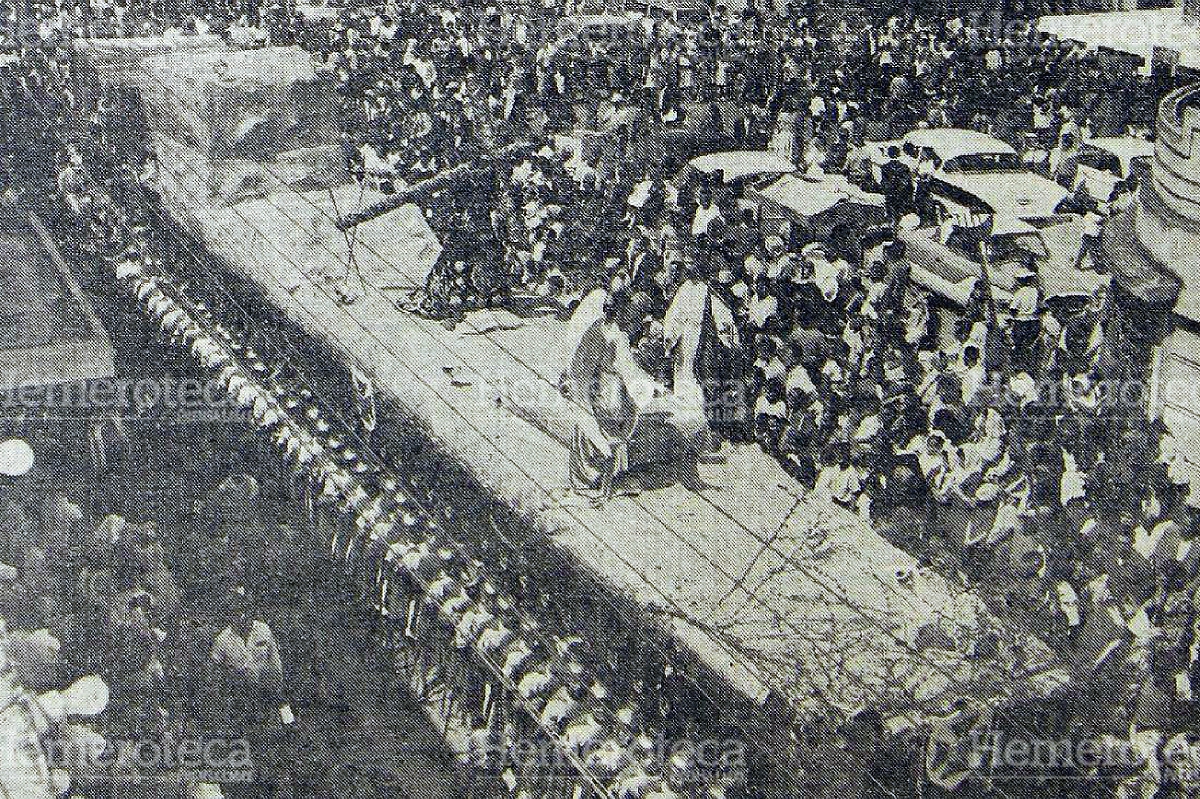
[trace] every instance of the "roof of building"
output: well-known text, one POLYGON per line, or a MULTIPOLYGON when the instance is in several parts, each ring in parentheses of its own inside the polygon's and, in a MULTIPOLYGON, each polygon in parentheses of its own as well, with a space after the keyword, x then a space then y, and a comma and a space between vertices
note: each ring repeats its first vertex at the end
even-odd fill
POLYGON ((0 390, 10 390, 18 386, 49 385, 113 376, 114 372, 111 344, 92 307, 39 220, 12 204, 0 203, 0 390))
POLYGON ((1200 69, 1200 26, 1187 20, 1180 7, 1131 11, 1044 16, 1036 23, 1039 32, 1086 45, 1090 49, 1105 48, 1141 57, 1147 65, 1151 63, 1156 49, 1179 53, 1179 66, 1200 69))

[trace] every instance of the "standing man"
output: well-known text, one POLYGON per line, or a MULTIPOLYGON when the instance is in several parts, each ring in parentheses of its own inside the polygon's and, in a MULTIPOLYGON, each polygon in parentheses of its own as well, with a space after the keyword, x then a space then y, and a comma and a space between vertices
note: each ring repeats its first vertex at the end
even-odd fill
POLYGON ((250 605, 242 600, 231 623, 216 635, 211 653, 215 679, 231 706, 231 716, 241 710, 241 719, 249 726, 264 723, 269 710, 278 710, 283 723, 291 723, 291 710, 283 700, 283 677, 281 656, 278 643, 273 632, 266 622, 256 619, 250 605))
POLYGON ((1010 315, 1010 335, 1013 347, 1014 361, 1026 370, 1031 369, 1035 356, 1035 350, 1042 330, 1041 309, 1042 298, 1037 282, 1037 272, 1028 264, 1016 273, 1017 286, 1013 294, 1009 305, 1010 315))
POLYGON ((887 211, 893 220, 897 220, 911 209, 914 190, 914 181, 912 169, 901 158, 901 152, 898 146, 893 145, 888 148, 888 161, 881 167, 881 190, 885 198, 887 211))

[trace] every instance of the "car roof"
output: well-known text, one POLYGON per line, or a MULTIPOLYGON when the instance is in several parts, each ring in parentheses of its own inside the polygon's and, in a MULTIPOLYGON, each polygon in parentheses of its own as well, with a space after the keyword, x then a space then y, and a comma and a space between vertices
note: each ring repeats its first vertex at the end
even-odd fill
POLYGON ((702 173, 712 173, 719 170, 724 172, 727 180, 736 180, 751 176, 766 174, 783 174, 796 171, 797 167, 774 151, 749 150, 745 151, 731 151, 708 154, 693 158, 689 163, 690 167, 702 173))
POLYGON ((1115 136, 1113 137, 1097 137, 1085 139, 1085 144, 1105 151, 1123 158, 1149 157, 1153 155, 1154 147, 1153 142, 1133 136, 1115 136))
POLYGON ((943 162, 962 155, 983 154, 1003 154, 1016 155, 1015 148, 992 136, 977 131, 953 128, 916 129, 903 137, 903 143, 932 149, 943 162))

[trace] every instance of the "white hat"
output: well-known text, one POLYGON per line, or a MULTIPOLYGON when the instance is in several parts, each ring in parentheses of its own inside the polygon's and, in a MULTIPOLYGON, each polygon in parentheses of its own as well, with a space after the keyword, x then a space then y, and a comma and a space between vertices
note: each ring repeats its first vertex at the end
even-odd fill
POLYGON ((0 475, 12 477, 17 477, 28 473, 33 467, 35 460, 33 449, 25 440, 17 438, 0 441, 0 475))

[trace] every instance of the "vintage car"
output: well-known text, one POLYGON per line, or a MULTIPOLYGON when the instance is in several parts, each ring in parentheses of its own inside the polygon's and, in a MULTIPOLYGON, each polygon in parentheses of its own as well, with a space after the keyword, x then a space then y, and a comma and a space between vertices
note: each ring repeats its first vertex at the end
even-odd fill
POLYGON ((890 159, 889 152, 894 148, 898 151, 900 159, 906 163, 916 172, 919 166, 926 171, 940 169, 946 162, 961 156, 981 156, 1006 157, 1015 153, 1012 147, 994 137, 973 130, 944 128, 916 129, 898 139, 866 143, 856 156, 868 163, 872 175, 877 182, 881 178, 881 167, 890 159))
POLYGON ((1072 187, 1077 191, 1081 186, 1097 203, 1110 201, 1117 184, 1133 175, 1144 176, 1149 173, 1149 165, 1153 155, 1153 142, 1132 136, 1088 138, 1079 151, 1077 168, 1072 187))
POLYGON ((870 144, 857 156, 869 161, 869 170, 876 183, 881 179, 883 165, 890 159, 889 152, 896 148, 915 174, 929 176, 929 199, 936 205, 940 213, 962 218, 963 224, 968 226, 984 215, 994 215, 996 229, 1016 229, 1019 221, 1052 219, 1059 214, 1059 206, 1068 195, 1066 190, 1053 181, 1034 173, 1025 167, 1014 148, 999 139, 976 131, 946 128, 916 129, 901 139, 870 144))
POLYGON ((775 152, 767 150, 747 150, 712 153, 692 158, 670 182, 680 187, 696 176, 715 177, 719 174, 725 183, 757 183, 761 180, 771 179, 797 171, 797 166, 775 152))
POLYGON ((1048 302, 1071 304, 1090 299, 1109 281, 1109 277, 1078 267, 1078 257, 1083 246, 1084 222, 1077 216, 1068 216, 1038 227, 1025 223, 1013 229, 994 232, 986 225, 972 229, 958 229, 947 238, 944 228, 901 229, 897 237, 906 244, 906 257, 915 283, 956 305, 966 304, 978 280, 986 275, 993 297, 1000 302, 1007 301, 1015 287, 1017 272, 1029 265, 1033 266, 1048 302))

